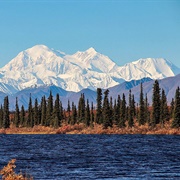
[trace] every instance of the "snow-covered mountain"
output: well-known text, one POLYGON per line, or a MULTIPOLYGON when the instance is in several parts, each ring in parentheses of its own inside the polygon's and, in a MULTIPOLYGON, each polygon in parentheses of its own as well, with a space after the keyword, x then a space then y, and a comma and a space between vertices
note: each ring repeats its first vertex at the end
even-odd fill
POLYGON ((9 94, 13 94, 21 90, 32 87, 38 87, 46 85, 54 85, 68 91, 72 91, 77 92, 85 88, 88 88, 95 91, 97 87, 106 88, 112 87, 124 81, 137 80, 146 77, 153 79, 161 79, 167 77, 173 76, 180 73, 180 69, 174 65, 170 62, 162 58, 156 59, 151 58, 143 59, 127 64, 121 67, 117 65, 108 57, 104 55, 97 52, 94 48, 90 48, 83 52, 78 51, 78 52, 72 55, 67 55, 64 53, 51 49, 46 46, 42 45, 37 45, 33 47, 21 52, 13 59, 6 65, 0 69, 0 91, 9 94))
POLYGON ((120 75, 124 80, 128 81, 133 80, 137 80, 146 77, 148 77, 152 79, 162 79, 166 77, 170 77, 176 75, 180 73, 180 68, 177 67, 169 61, 165 59, 161 58, 148 58, 144 59, 140 59, 131 63, 128 63, 121 67, 117 67, 112 70, 112 74, 116 77, 118 78, 120 75))
MULTIPOLYGON (((50 91, 51 91, 54 98, 55 99, 57 93, 59 93, 62 104, 65 109, 67 108, 68 101, 69 99, 71 104, 73 102, 77 105, 82 92, 83 93, 84 93, 86 99, 89 99, 89 103, 93 102, 93 103, 96 107, 96 100, 97 96, 96 91, 95 91, 88 89, 84 89, 78 92, 74 92, 64 90, 61 88, 53 85, 49 86, 44 86, 32 88, 28 88, 18 92, 13 95, 9 96, 10 111, 15 109, 16 100, 16 96, 18 99, 18 103, 20 108, 23 104, 26 110, 28 107, 30 95, 31 94, 32 101, 34 106, 35 97, 38 101, 40 103, 43 96, 47 98, 49 97, 50 91)), ((122 97, 123 92, 125 94, 127 103, 128 103, 129 92, 130 88, 132 92, 134 95, 136 103, 139 103, 140 89, 140 83, 143 83, 143 89, 144 97, 146 93, 147 94, 148 100, 151 106, 152 100, 152 91, 154 82, 155 81, 149 78, 144 78, 140 80, 133 80, 128 82, 126 81, 109 89, 109 97, 111 97, 116 100, 119 94, 122 97)), ((165 79, 159 80, 159 82, 160 88, 164 88, 167 98, 169 104, 175 95, 175 92, 178 86, 180 86, 180 74, 173 77, 163 78, 165 79)), ((4 96, 5 98, 6 94, 0 92, 0 104, 3 104, 4 96)))

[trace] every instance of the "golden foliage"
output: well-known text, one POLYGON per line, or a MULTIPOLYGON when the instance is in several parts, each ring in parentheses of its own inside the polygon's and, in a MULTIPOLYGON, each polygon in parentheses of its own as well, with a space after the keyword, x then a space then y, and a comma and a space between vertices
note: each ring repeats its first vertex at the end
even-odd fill
POLYGON ((5 129, 0 129, 0 134, 55 134, 54 131, 55 133, 55 129, 51 127, 47 127, 39 125, 37 126, 32 127, 34 128, 26 127, 20 127, 18 128, 14 126, 9 127, 11 128, 5 129))
POLYGON ((139 126, 138 122, 135 121, 134 126, 133 128, 127 126, 127 123, 125 128, 120 128, 115 125, 111 128, 104 129, 102 125, 96 124, 93 125, 93 127, 87 127, 83 124, 68 125, 64 125, 57 130, 56 133, 57 134, 179 134, 180 136, 180 129, 172 129, 171 126, 171 121, 167 122, 162 126, 163 125, 159 124, 154 128, 152 128, 147 124, 139 126))
POLYGON ((20 173, 21 174, 16 174, 14 171, 14 170, 16 166, 15 164, 16 160, 17 159, 13 159, 11 160, 10 160, 8 164, 0 171, 0 175, 2 175, 2 180, 33 180, 33 178, 31 177, 29 178, 25 177, 20 173))
POLYGON ((76 124, 74 125, 64 125, 57 130, 56 133, 57 134, 66 134, 72 132, 77 132, 73 134, 78 134, 78 132, 82 131, 84 129, 85 125, 83 124, 76 124))
POLYGON ((57 128, 41 126, 42 125, 34 126, 33 128, 23 127, 18 128, 14 127, 13 127, 6 129, 0 129, 0 134, 169 134, 180 135, 180 128, 173 129, 171 126, 172 120, 168 121, 163 125, 159 124, 155 126, 157 127, 152 128, 147 124, 139 126, 138 122, 135 120, 134 126, 131 129, 126 123, 126 127, 122 128, 120 128, 115 125, 114 124, 112 128, 103 129, 103 126, 95 123, 91 126, 90 127, 86 127, 83 123, 72 125, 67 124, 63 123, 61 127, 57 128))

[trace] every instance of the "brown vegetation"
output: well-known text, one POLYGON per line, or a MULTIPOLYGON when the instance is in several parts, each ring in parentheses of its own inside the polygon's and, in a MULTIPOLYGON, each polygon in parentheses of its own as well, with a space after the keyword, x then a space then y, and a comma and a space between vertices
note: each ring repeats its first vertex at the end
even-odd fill
POLYGON ((20 127, 18 128, 14 126, 9 127, 11 128, 4 129, 0 129, 0 134, 55 134, 55 129, 51 127, 47 127, 39 125, 37 126, 32 127, 34 128, 26 127, 20 127))
POLYGON ((14 171, 14 170, 16 166, 15 164, 16 160, 17 159, 13 159, 11 160, 10 160, 8 164, 1 170, 0 171, 0 175, 2 175, 2 180, 33 180, 33 178, 31 177, 27 177, 21 174, 22 173, 16 174, 14 171))
POLYGON ((174 134, 180 135, 180 129, 178 128, 172 128, 171 125, 171 121, 167 121, 163 126, 160 124, 153 128, 149 127, 148 124, 143 125, 139 126, 140 125, 136 122, 134 123, 134 127, 131 128, 127 126, 123 128, 120 128, 115 125, 111 128, 104 129, 102 125, 97 124, 93 124, 93 126, 87 127, 82 123, 73 125, 66 124, 62 124, 62 126, 58 128, 48 127, 42 126, 40 125, 32 127, 34 128, 29 128, 25 127, 17 128, 13 126, 7 129, 0 129, 0 134, 167 134, 176 135, 174 134))
POLYGON ((125 128, 120 128, 116 126, 115 125, 111 128, 104 129, 102 125, 96 124, 93 125, 93 127, 87 127, 83 124, 69 125, 65 125, 59 128, 56 132, 58 134, 159 134, 180 135, 180 129, 177 129, 171 128, 171 122, 166 122, 163 127, 160 124, 158 125, 154 128, 149 127, 147 124, 139 126, 137 122, 135 122, 134 127, 131 128, 126 126, 125 128))

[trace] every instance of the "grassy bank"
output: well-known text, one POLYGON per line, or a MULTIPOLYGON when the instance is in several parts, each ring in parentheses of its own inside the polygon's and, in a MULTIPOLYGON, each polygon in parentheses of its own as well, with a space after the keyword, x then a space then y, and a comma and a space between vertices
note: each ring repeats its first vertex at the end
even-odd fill
POLYGON ((180 129, 171 128, 171 121, 167 122, 163 126, 159 124, 154 128, 149 127, 147 124, 139 126, 138 123, 135 123, 134 127, 130 128, 126 126, 125 128, 120 128, 116 126, 114 126, 111 128, 103 129, 102 125, 94 124, 93 127, 87 127, 83 124, 68 125, 64 124, 61 127, 57 128, 48 127, 40 126, 35 126, 32 128, 23 127, 21 128, 11 127, 7 129, 0 129, 0 134, 163 134, 176 135, 180 135, 180 129))

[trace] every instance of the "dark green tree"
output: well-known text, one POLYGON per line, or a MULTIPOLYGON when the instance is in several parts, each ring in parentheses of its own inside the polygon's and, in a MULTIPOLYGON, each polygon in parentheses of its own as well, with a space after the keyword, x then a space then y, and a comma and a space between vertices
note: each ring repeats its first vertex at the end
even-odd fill
POLYGON ((139 122, 139 104, 137 102, 136 107, 136 118, 139 122))
POLYGON ((46 116, 47 112, 46 114, 47 108, 46 98, 47 97, 43 96, 41 102, 41 124, 42 126, 46 126, 47 122, 46 124, 46 116))
POLYGON ((34 125, 39 125, 40 124, 39 115, 38 101, 36 97, 34 106, 33 110, 34 116, 34 125))
POLYGON ((94 110, 93 101, 91 104, 91 124, 90 122, 91 127, 93 127, 94 119, 94 110))
POLYGON ((160 115, 160 122, 163 127, 165 122, 165 121, 169 120, 169 112, 168 108, 167 101, 164 89, 162 89, 161 96, 161 100, 160 115))
MULTIPOLYGON (((113 114, 114 124, 118 125, 118 119, 119 121, 118 117, 118 113, 117 108, 116 98, 114 101, 113 114)), ((119 111, 120 111, 120 110, 119 109, 119 111)), ((120 114, 120 113, 119 112, 119 114, 120 114)))
POLYGON ((47 109, 46 113, 47 111, 46 120, 46 126, 49 126, 53 124, 52 122, 53 120, 53 100, 52 91, 50 91, 50 92, 47 103, 47 109))
POLYGON ((18 103, 18 99, 16 96, 16 100, 15 111, 15 117, 14 118, 15 122, 15 126, 18 127, 19 127, 20 123, 20 115, 18 103))
POLYGON ((78 118, 79 122, 81 122, 85 123, 85 111, 86 107, 85 106, 85 98, 84 93, 82 93, 79 100, 78 107, 78 118))
POLYGON ((52 125, 57 128, 57 127, 61 126, 61 122, 62 118, 61 109, 60 97, 58 93, 56 94, 56 98, 53 110, 53 124, 52 125))
POLYGON ((107 89, 104 93, 103 109, 103 128, 106 129, 109 127, 112 127, 112 123, 110 115, 110 108, 108 96, 109 94, 109 90, 107 89))
POLYGON ((85 116, 85 124, 88 128, 90 125, 91 117, 90 113, 89 100, 87 99, 86 107, 85 116))
POLYGON ((124 93, 123 94, 120 108, 120 118, 118 126, 121 128, 125 127, 126 125, 125 126, 126 118, 126 101, 124 93))
POLYGON ((72 110, 71 123, 73 125, 77 123, 77 109, 75 104, 74 103, 73 101, 72 104, 72 110))
POLYGON ((60 120, 61 118, 60 125, 59 125, 60 127, 62 123, 64 118, 65 118, 64 115, 64 111, 61 100, 60 103, 60 120))
POLYGON ((133 127, 134 126, 133 115, 132 101, 132 97, 131 90, 129 90, 129 106, 128 111, 129 109, 128 114, 128 125, 129 127, 133 127))
POLYGON ((68 118, 68 124, 70 124, 71 118, 70 114, 71 112, 70 101, 68 100, 67 110, 68 118))
POLYGON ((109 114, 110 118, 110 122, 112 123, 113 126, 113 118, 114 112, 113 114, 114 111, 112 99, 112 97, 110 97, 109 110, 110 116, 109 114))
POLYGON ((34 122, 33 111, 32 102, 31 93, 30 95, 28 109, 27 125, 29 127, 33 127, 34 126, 34 122))
POLYGON ((173 97, 170 105, 170 118, 173 119, 174 111, 175 101, 174 103, 174 99, 173 97))
POLYGON ((23 105, 21 106, 20 117, 20 126, 24 126, 25 124, 25 110, 23 105))
POLYGON ((132 108, 133 118, 137 117, 136 116, 136 107, 135 103, 137 103, 135 101, 134 94, 132 94, 132 108))
POLYGON ((158 125, 160 121, 160 109, 161 105, 160 96, 160 90, 159 83, 156 79, 153 86, 153 90, 152 105, 152 116, 151 123, 151 127, 155 127, 157 123, 158 125))
POLYGON ((144 112, 145 116, 145 120, 149 125, 150 123, 150 113, 148 100, 147 95, 146 93, 145 102, 145 114, 144 112))
POLYGON ((1 104, 0 111, 0 128, 3 128, 3 106, 1 104))
POLYGON ((144 125, 146 121, 145 116, 145 108, 144 99, 143 90, 143 86, 141 82, 140 89, 140 93, 139 108, 139 120, 138 118, 139 122, 139 125, 144 125))
POLYGON ((102 122, 102 89, 101 88, 97 88, 97 97, 96 102, 97 100, 96 114, 96 123, 101 124, 102 122))
POLYGON ((9 108, 9 100, 7 95, 4 99, 4 105, 3 120, 3 128, 9 128, 10 126, 10 122, 9 113, 10 115, 9 108))
POLYGON ((180 126, 180 90, 179 86, 176 90, 175 97, 175 102, 174 113, 174 117, 172 123, 172 127, 175 128, 179 128, 180 126))

